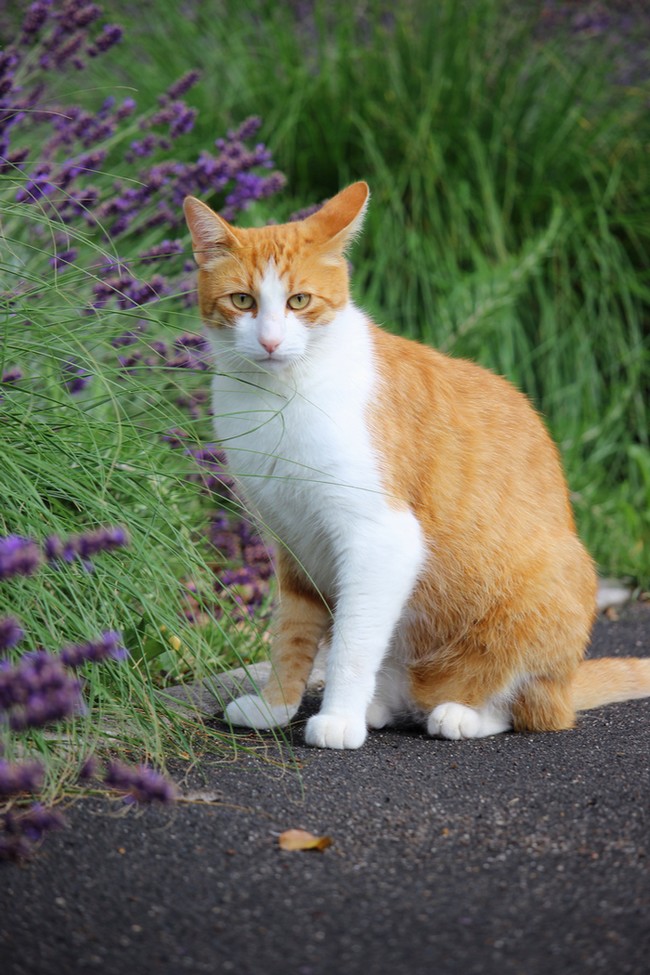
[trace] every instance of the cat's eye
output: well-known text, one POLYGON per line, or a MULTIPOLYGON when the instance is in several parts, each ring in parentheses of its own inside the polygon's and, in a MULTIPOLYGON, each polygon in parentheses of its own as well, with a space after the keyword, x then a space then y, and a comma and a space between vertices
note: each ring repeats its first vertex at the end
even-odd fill
POLYGON ((247 293, 234 293, 230 295, 232 303, 238 310, 249 310, 254 306, 255 302, 253 296, 247 293))
POLYGON ((310 294, 301 293, 290 296, 287 303, 290 308, 294 310, 303 310, 309 305, 311 298, 310 294))

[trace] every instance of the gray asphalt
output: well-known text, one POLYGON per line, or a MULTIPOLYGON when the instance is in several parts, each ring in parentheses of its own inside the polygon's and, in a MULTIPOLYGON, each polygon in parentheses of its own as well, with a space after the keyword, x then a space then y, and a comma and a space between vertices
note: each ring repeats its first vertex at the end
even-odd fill
MULTIPOLYGON (((211 758, 190 772, 178 769, 184 790, 196 797, 171 808, 124 814, 113 801, 83 800, 68 812, 69 830, 50 836, 36 859, 25 867, 3 864, 0 870, 0 972, 4 975, 235 973, 239 975, 400 975, 478 974, 573 975, 595 972, 647 974, 650 968, 650 700, 616 705, 583 715, 576 730, 559 734, 507 735, 470 742, 433 741, 415 729, 374 733, 360 752, 320 752, 302 746, 304 719, 316 703, 310 701, 292 734, 297 771, 268 736, 255 753, 211 758), (333 838, 325 852, 282 852, 277 834, 293 826, 333 838)), ((618 621, 598 620, 592 654, 650 656, 650 605, 635 604, 618 621)))

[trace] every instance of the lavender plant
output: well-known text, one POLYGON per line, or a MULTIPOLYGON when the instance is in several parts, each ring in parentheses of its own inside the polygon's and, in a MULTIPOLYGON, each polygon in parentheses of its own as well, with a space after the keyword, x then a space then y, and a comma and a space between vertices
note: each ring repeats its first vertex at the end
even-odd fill
MULTIPOLYGON (((201 194, 230 218, 281 189, 285 178, 273 169, 271 154, 263 143, 253 143, 261 121, 253 116, 214 142, 215 152, 204 150, 188 161, 173 156, 189 150, 179 145, 195 125, 196 111, 183 98, 199 79, 198 71, 188 71, 160 96, 156 107, 140 112, 134 97, 119 98, 111 94, 96 109, 66 102, 62 80, 69 72, 84 73, 90 61, 109 52, 123 37, 120 26, 102 23, 102 8, 84 0, 65 0, 57 5, 48 0, 36 0, 27 11, 19 37, 0 55, 0 172, 4 182, 5 237, 15 254, 9 270, 14 276, 13 289, 31 304, 42 296, 33 287, 34 246, 26 238, 25 229, 42 240, 41 257, 47 257, 60 287, 66 277, 82 284, 77 311, 89 316, 109 307, 129 313, 160 299, 180 294, 190 303, 193 289, 186 275, 192 266, 180 237, 182 200, 189 192, 201 194)), ((201 342, 194 336, 184 336, 175 344, 154 346, 155 359, 144 364, 194 368, 202 359, 188 354, 193 342, 198 350, 201 342)), ((79 375, 80 365, 73 359, 63 364, 70 393, 81 392, 89 377, 79 375)), ((129 315, 130 328, 112 340, 133 346, 147 328, 146 319, 134 323, 129 315)), ((127 369, 144 357, 139 349, 120 364, 127 369)))
MULTIPOLYGON (((270 557, 241 565, 255 547, 242 523, 216 448, 208 442, 207 345, 194 330, 192 262, 180 229, 180 204, 186 192, 199 193, 231 219, 278 192, 283 182, 265 145, 256 140, 261 120, 251 116, 197 154, 191 135, 197 113, 188 100, 199 74, 190 70, 163 91, 155 104, 139 105, 134 92, 114 87, 97 98, 91 76, 97 60, 114 57, 123 36, 120 26, 106 21, 99 5, 81 0, 37 0, 28 7, 20 28, 0 52, 0 407, 2 414, 3 475, 0 482, 0 699, 6 739, 0 769, 0 790, 5 798, 38 794, 43 808, 77 777, 80 764, 99 740, 98 719, 110 722, 113 751, 137 749, 159 761, 176 746, 191 752, 194 733, 215 735, 167 707, 154 688, 189 674, 197 677, 250 653, 253 640, 244 627, 269 599, 270 557), (231 559, 210 543, 209 512, 229 507, 230 531, 240 539, 231 559), (66 760, 54 776, 56 741, 38 729, 66 720, 66 760), (106 559, 100 572, 92 570, 97 554, 123 548, 119 564, 106 559), (226 572, 249 573, 250 585, 226 572), (122 667, 105 665, 122 658, 122 667)), ((3 819, 11 850, 24 851, 26 832, 42 835, 47 818, 28 809, 3 819)), ((165 793, 144 771, 128 787, 114 767, 95 774, 102 784, 110 776, 139 801, 165 793)))
POLYGON ((185 98, 199 79, 198 71, 187 71, 161 94, 156 105, 141 111, 134 97, 111 94, 98 105, 73 103, 66 94, 66 78, 75 80, 122 41, 121 26, 104 22, 101 6, 81 0, 36 0, 28 9, 18 35, 0 56, 0 171, 4 237, 13 258, 6 263, 4 368, 0 393, 6 410, 22 414, 26 406, 48 414, 59 388, 82 404, 86 416, 105 413, 108 402, 123 425, 124 414, 147 432, 168 442, 162 427, 172 408, 184 415, 187 460, 189 478, 213 493, 217 487, 228 490, 209 469, 211 448, 197 445, 204 434, 207 399, 202 375, 209 366, 204 338, 184 328, 186 311, 193 301, 192 263, 179 236, 182 198, 189 192, 201 194, 230 218, 281 189, 283 182, 264 143, 254 142, 261 120, 252 116, 194 157, 187 139, 197 115, 185 98), (78 318, 49 304, 53 285, 78 318), (152 411, 152 389, 159 398, 152 411), (49 403, 42 400, 44 379, 49 403))
MULTIPOLYGON (((13 662, 4 656, 0 661, 0 756, 10 748, 11 738, 27 730, 57 723, 84 712, 83 681, 77 674, 85 665, 111 660, 124 661, 127 655, 121 633, 108 630, 95 639, 66 646, 58 654, 41 648, 23 653, 13 662)), ((35 846, 49 830, 61 828, 65 822, 60 813, 26 797, 39 794, 45 779, 45 767, 41 761, 27 757, 13 762, 0 757, 0 859, 21 859, 31 855, 35 846)), ((31 576, 44 564, 64 558, 67 562, 82 556, 87 567, 91 556, 127 545, 128 537, 121 527, 96 531, 64 541, 47 539, 41 548, 33 539, 14 537, 0 538, 0 577, 4 580, 17 576, 31 576)), ((102 780, 107 787, 126 793, 130 802, 172 801, 176 794, 174 786, 154 770, 143 767, 132 769, 119 763, 108 762, 102 780)), ((14 650, 26 635, 15 617, 5 617, 0 620, 0 656, 14 650)), ((89 762, 83 764, 81 778, 87 779, 89 762)), ((26 752, 30 746, 23 741, 22 751, 26 752)))

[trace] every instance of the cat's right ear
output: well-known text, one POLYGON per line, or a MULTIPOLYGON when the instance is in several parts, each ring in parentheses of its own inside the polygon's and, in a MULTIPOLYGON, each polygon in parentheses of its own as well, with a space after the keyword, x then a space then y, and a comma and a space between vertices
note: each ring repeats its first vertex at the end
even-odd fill
POLYGON ((239 245, 233 229, 228 223, 208 206, 196 198, 189 196, 184 199, 183 208, 187 224, 191 234, 193 253, 197 264, 201 267, 213 260, 225 249, 231 249, 239 245))

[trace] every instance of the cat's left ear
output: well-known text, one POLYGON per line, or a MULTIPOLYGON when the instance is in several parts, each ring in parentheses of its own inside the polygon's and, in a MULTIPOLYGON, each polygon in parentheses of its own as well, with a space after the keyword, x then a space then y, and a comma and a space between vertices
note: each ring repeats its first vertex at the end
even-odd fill
POLYGON ((193 251, 196 262, 201 267, 216 257, 226 249, 231 249, 239 245, 234 229, 208 206, 194 197, 189 196, 184 199, 183 208, 187 224, 191 234, 193 251))
POLYGON ((342 253, 354 240, 361 230, 370 195, 368 184, 360 181, 347 187, 332 198, 318 211, 305 221, 317 234, 318 238, 328 245, 328 249, 336 250, 342 253))

